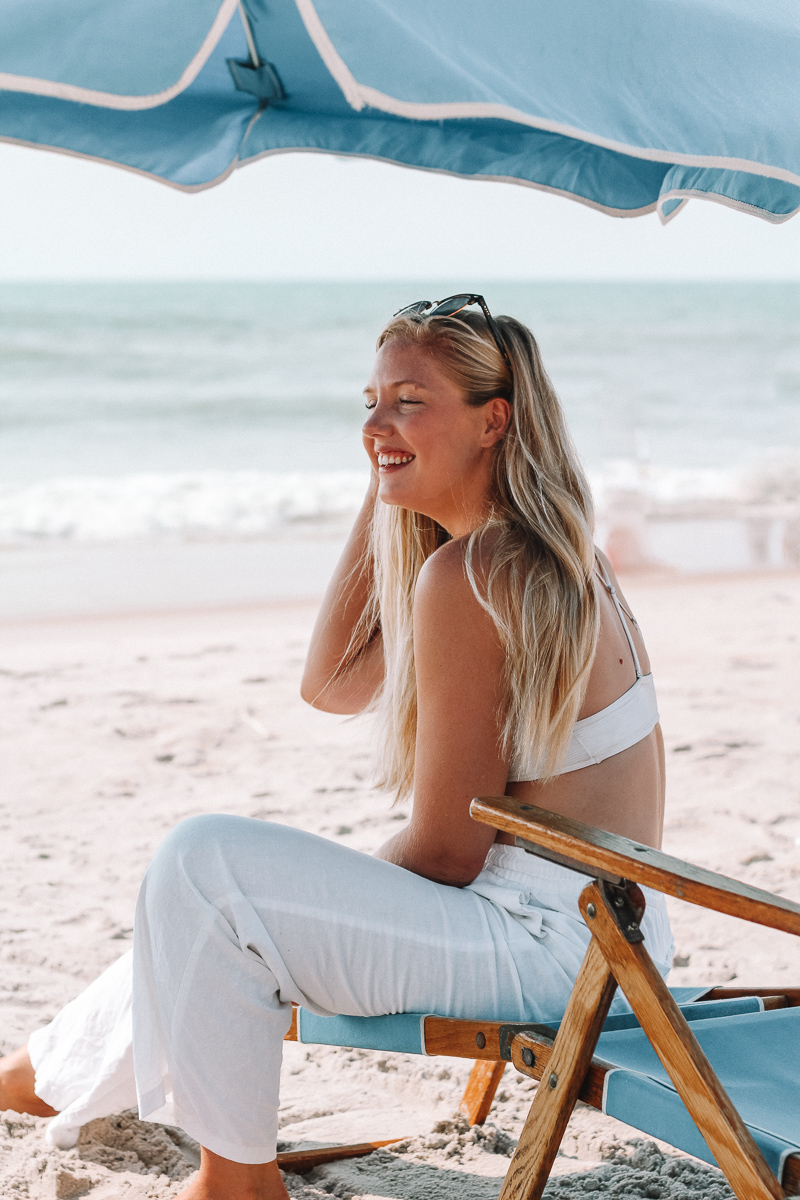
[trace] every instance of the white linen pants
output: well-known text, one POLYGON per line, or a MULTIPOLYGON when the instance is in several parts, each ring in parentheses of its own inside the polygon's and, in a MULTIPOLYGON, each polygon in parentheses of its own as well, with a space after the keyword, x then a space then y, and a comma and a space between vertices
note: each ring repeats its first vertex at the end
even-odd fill
MULTIPOLYGON (((29 1041, 37 1095, 59 1111, 47 1133, 52 1144, 69 1147, 86 1121, 138 1104, 141 1118, 178 1125, 215 1154, 246 1164, 275 1159, 282 1041, 289 1028, 293 1001, 319 1014, 375 1015, 399 1012, 423 1012, 458 1017, 534 1022, 560 1017, 590 938, 576 903, 586 878, 507 846, 493 846, 481 875, 466 889, 437 884, 389 863, 289 827, 234 816, 214 815, 190 818, 177 826, 162 843, 143 881, 136 910, 133 951, 118 961, 29 1041)), ((665 975, 671 963, 672 941, 663 897, 648 890, 643 928, 651 955, 665 975)))

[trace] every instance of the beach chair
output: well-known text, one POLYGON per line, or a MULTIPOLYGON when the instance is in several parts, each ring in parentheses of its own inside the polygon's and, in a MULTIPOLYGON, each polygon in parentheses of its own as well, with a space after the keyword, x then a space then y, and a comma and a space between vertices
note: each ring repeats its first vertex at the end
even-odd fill
MULTIPOLYGON (((472 1125, 485 1120, 506 1063, 540 1082, 500 1193, 500 1200, 539 1200, 576 1101, 582 1101, 644 1132, 720 1167, 739 1200, 775 1200, 800 1194, 800 987, 668 989, 649 957, 640 926, 645 906, 640 884, 701 906, 800 936, 800 905, 608 833, 508 797, 474 799, 472 818, 514 835, 516 846, 592 878, 581 894, 580 910, 593 935, 564 1014, 547 1023, 530 1024, 459 1020, 424 1014, 399 1014, 375 1018, 322 1017, 296 1009, 288 1039, 311 1043, 468 1058, 476 1060, 460 1107, 472 1125), (631 1013, 608 1016, 617 985, 630 1004, 631 1013)), ((369 1153, 384 1141, 278 1155, 283 1169, 306 1170, 322 1162, 369 1153)))

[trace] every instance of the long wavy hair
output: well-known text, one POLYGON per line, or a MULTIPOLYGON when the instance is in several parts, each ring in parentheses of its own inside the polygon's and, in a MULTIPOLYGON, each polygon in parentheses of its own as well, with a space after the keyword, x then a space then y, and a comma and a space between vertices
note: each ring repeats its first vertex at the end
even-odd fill
MULTIPOLYGON (((463 392, 466 404, 480 407, 496 396, 508 398, 512 411, 511 425, 494 452, 492 506, 486 522, 469 536, 465 551, 465 572, 475 596, 495 622, 505 653, 500 738, 503 752, 526 769, 528 778, 549 779, 562 763, 582 702, 597 643, 600 616, 594 576, 593 509, 590 490, 532 332, 520 322, 504 315, 496 318, 512 364, 513 376, 480 314, 462 313, 455 317, 396 317, 382 329, 376 348, 396 339, 421 347, 434 357, 438 366, 463 392)), ((384 683, 372 706, 378 713, 379 782, 401 798, 413 790, 417 708, 413 637, 413 606, 416 581, 426 559, 450 537, 430 516, 376 501, 366 570, 372 582, 370 598, 354 634, 347 658, 357 653, 381 630, 385 665, 384 683)))

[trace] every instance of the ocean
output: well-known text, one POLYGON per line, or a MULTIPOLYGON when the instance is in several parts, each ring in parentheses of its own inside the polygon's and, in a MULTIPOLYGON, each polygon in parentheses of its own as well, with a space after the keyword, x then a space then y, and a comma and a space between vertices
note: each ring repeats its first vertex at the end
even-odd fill
MULTIPOLYGON (((359 432, 364 388, 380 326, 398 307, 417 298, 438 298, 464 287, 463 280, 415 283, 252 283, 10 284, 0 285, 0 614, 14 615, 168 604, 212 603, 318 594, 367 480, 359 432)), ((800 283, 470 283, 482 288, 492 311, 513 313, 533 327, 597 494, 601 537, 638 543, 632 554, 673 569, 690 571, 792 566, 793 511, 800 498, 800 283)))

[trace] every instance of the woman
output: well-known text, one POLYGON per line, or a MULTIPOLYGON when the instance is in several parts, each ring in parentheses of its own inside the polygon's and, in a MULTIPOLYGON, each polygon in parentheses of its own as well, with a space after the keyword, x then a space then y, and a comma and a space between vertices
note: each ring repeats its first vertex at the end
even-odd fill
MULTIPOLYGON (((277 1200, 287 1195, 275 1162, 279 1065, 292 1001, 318 1012, 372 1015, 406 1010, 516 1021, 550 1019, 562 1013, 589 938, 576 903, 586 879, 513 848, 510 837, 469 819, 471 797, 504 792, 655 846, 660 844, 664 793, 663 747, 646 653, 637 625, 615 588, 609 566, 592 544, 592 500, 531 332, 511 317, 492 318, 481 296, 460 296, 403 310, 383 329, 367 395, 363 439, 372 468, 369 490, 320 611, 302 682, 306 701, 335 714, 375 709, 381 730, 381 782, 398 795, 414 794, 411 821, 372 857, 289 828, 231 816, 192 817, 167 836, 145 877, 137 907, 133 957, 125 956, 5 1063, 0 1105, 47 1115, 61 1109, 50 1130, 58 1144, 71 1145, 84 1121, 138 1102, 142 1118, 178 1123, 203 1145, 203 1165, 182 1200, 277 1200)), ((650 892, 644 926, 651 954, 666 974, 673 953, 663 898, 650 892)))

